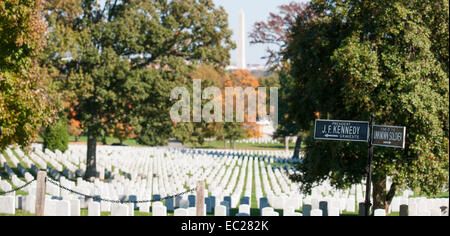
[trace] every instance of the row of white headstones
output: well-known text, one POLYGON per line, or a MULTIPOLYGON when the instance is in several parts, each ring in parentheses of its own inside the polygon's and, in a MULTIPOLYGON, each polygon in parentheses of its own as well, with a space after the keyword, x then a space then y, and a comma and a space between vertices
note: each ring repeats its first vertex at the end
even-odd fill
MULTIPOLYGON (((239 143, 254 144, 279 144, 283 143, 278 140, 270 138, 251 138, 249 139, 238 140, 235 142, 239 143)), ((288 143, 295 143, 297 139, 297 137, 290 137, 288 141, 290 142, 288 143)))
MULTIPOLYGON (((292 164, 288 154, 281 152, 260 151, 196 150, 157 148, 117 147, 100 146, 98 150, 98 165, 100 172, 110 171, 115 178, 106 183, 97 179, 94 183, 87 182, 79 178, 74 182, 61 177, 60 184, 83 194, 100 196, 104 199, 120 200, 127 197, 134 200, 146 200, 156 194, 162 197, 177 194, 193 188, 199 179, 206 180, 207 188, 204 196, 214 196, 215 215, 229 215, 229 209, 220 203, 229 195, 230 207, 239 209, 239 213, 250 214, 251 200, 240 205, 241 195, 250 199, 255 198, 261 215, 279 215, 274 209, 283 209, 283 215, 302 215, 296 211, 303 207, 303 215, 338 215, 344 211, 356 212, 355 202, 363 202, 362 185, 356 185, 347 191, 336 191, 327 183, 313 189, 312 195, 305 196, 298 193, 299 185, 290 181, 287 175, 293 173, 292 169, 272 168, 272 164, 276 163, 284 167, 288 164, 292 164), (266 196, 270 207, 260 206, 260 200, 266 196), (131 179, 125 178, 120 172, 130 173, 131 179), (255 156, 271 156, 263 159, 255 156)), ((79 215, 80 208, 88 208, 89 215, 99 215, 102 211, 111 212, 111 215, 133 215, 135 208, 147 213, 152 205, 152 215, 167 215, 167 207, 161 202, 138 204, 112 204, 108 202, 92 202, 47 182, 47 191, 49 197, 46 203, 46 215, 79 215), (58 198, 58 200, 52 200, 50 196, 58 198)), ((6 153, 15 169, 21 163, 26 169, 35 164, 44 169, 48 164, 61 173, 65 168, 73 172, 84 169, 86 146, 71 146, 66 153, 46 151, 41 153, 39 146, 35 146, 35 150, 28 155, 18 148, 14 148, 15 156, 11 149, 7 149, 6 153)), ((409 199, 407 191, 403 196, 394 198, 390 211, 400 211, 400 204, 409 205, 408 215, 440 215, 442 206, 448 206, 448 199, 409 199)), ((12 214, 15 208, 24 209, 33 213, 36 185, 34 183, 23 190, 28 192, 29 196, 15 196, 13 192, 10 196, 0 197, 0 213, 12 214)), ((195 215, 195 207, 189 207, 187 194, 175 204, 174 215, 195 215)), ((17 177, 15 173, 11 173, 11 183, 17 187, 26 183, 17 177)), ((0 189, 7 191, 13 188, 6 180, 1 180, 0 189)), ((19 173, 29 182, 31 173, 19 173)), ((1 167, 7 160, 0 154, 1 167)), ((384 215, 384 211, 377 210, 375 214, 384 215)))

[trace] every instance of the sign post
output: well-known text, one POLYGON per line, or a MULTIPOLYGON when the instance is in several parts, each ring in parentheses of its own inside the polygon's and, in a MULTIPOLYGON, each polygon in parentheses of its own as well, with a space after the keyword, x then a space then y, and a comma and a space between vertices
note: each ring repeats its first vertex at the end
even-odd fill
POLYGON ((398 148, 405 148, 406 127, 386 126, 375 125, 375 115, 372 114, 370 123, 365 121, 351 121, 329 120, 315 120, 314 138, 318 140, 352 141, 355 142, 368 142, 368 156, 366 184, 365 209, 365 216, 369 216, 372 204, 370 200, 371 193, 372 171, 373 171, 372 167, 374 146, 380 146, 398 148))
MULTIPOLYGON (((370 209, 372 205, 370 199, 371 191, 372 171, 373 151, 374 148, 372 144, 373 139, 373 135, 370 135, 369 139, 369 144, 368 161, 367 172, 366 185, 366 189, 365 208, 365 216, 369 216, 370 214, 370 209)), ((374 115, 371 115, 371 120, 369 128, 371 132, 373 128, 375 124, 375 122, 374 115)))

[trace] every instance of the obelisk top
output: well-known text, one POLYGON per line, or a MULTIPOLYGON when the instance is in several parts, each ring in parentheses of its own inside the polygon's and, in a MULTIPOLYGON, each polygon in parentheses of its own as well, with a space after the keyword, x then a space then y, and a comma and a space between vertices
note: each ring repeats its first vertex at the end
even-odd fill
POLYGON ((246 69, 246 51, 245 47, 246 43, 245 20, 245 14, 243 9, 241 9, 239 15, 239 26, 237 47, 238 53, 237 51, 238 57, 238 61, 237 65, 238 69, 246 69))

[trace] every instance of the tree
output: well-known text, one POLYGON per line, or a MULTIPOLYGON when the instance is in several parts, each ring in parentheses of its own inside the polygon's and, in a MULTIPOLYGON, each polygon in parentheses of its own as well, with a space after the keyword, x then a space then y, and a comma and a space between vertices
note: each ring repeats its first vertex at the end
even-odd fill
POLYGON ((283 66, 283 58, 280 52, 283 51, 288 44, 289 39, 288 30, 296 23, 296 19, 299 15, 303 15, 308 8, 307 8, 305 3, 292 2, 289 4, 278 6, 279 12, 277 13, 273 13, 271 12, 267 21, 256 22, 253 30, 250 34, 251 44, 264 44, 268 46, 266 50, 268 55, 264 58, 267 59, 267 65, 271 66, 272 71, 283 66))
POLYGON ((128 138, 134 138, 135 136, 133 129, 130 125, 127 124, 117 123, 114 128, 112 132, 114 138, 120 139, 119 140, 120 145, 123 145, 123 141, 128 138))
POLYGON ((165 145, 171 136, 175 136, 179 139, 186 142, 201 143, 203 138, 199 136, 195 137, 186 131, 197 130, 196 134, 203 135, 204 124, 194 124, 178 124, 175 128, 170 118, 170 109, 173 104, 170 100, 171 89, 178 86, 187 88, 192 93, 192 75, 196 73, 198 67, 207 64, 217 69, 224 68, 229 62, 229 50, 235 46, 231 41, 231 32, 228 28, 227 15, 223 8, 215 8, 213 2, 209 0, 191 0, 187 1, 164 1, 162 6, 156 5, 161 11, 160 15, 156 15, 146 26, 150 36, 148 40, 150 47, 156 53, 149 53, 154 56, 142 59, 137 63, 142 64, 150 63, 153 68, 161 68, 161 71, 153 70, 154 75, 147 78, 152 87, 146 92, 150 95, 144 102, 140 104, 138 109, 142 115, 142 131, 138 136, 138 142, 150 145, 165 145))
POLYGON ((69 137, 68 128, 67 122, 68 123, 67 119, 64 114, 60 114, 60 119, 59 119, 53 123, 46 127, 42 135, 43 141, 43 150, 48 149, 52 151, 58 150, 62 152, 65 152, 68 148, 68 141, 69 137))
POLYGON ((75 138, 75 142, 78 142, 79 137, 82 133, 83 132, 83 128, 81 124, 78 120, 74 119, 76 118, 76 114, 75 109, 74 102, 67 102, 66 104, 67 114, 68 120, 69 118, 68 125, 68 132, 70 136, 74 136, 75 138))
MULTIPOLYGON (((257 107, 256 103, 254 109, 255 115, 252 120, 249 115, 250 106, 248 96, 251 94, 245 94, 246 88, 251 88, 255 89, 255 98, 257 98, 258 94, 256 89, 259 87, 259 83, 257 79, 253 77, 249 71, 243 70, 238 70, 231 73, 229 77, 225 79, 224 86, 226 88, 232 88, 236 89, 238 87, 243 89, 245 96, 243 102, 244 107, 243 109, 244 117, 244 121, 238 121, 237 113, 237 109, 242 109, 237 107, 237 101, 239 98, 234 93, 233 100, 233 104, 226 104, 227 100, 226 98, 223 98, 224 106, 228 106, 233 107, 234 114, 233 115, 233 122, 226 122, 223 126, 223 134, 221 139, 226 140, 230 140, 233 146, 233 149, 235 149, 235 141, 248 137, 254 137, 258 135, 258 128, 256 124, 257 114, 257 107)), ((226 90, 224 94, 226 95, 226 90)))
POLYGON ((279 99, 281 102, 278 107, 280 116, 279 119, 279 124, 274 134, 275 138, 285 138, 285 149, 288 149, 289 145, 286 139, 292 136, 297 136, 293 157, 291 157, 295 159, 299 158, 300 150, 302 141, 304 136, 296 122, 292 114, 295 112, 296 108, 293 104, 294 101, 290 100, 290 95, 296 93, 295 89, 294 80, 289 73, 289 66, 285 63, 283 67, 278 71, 279 77, 280 90, 279 95, 279 99))
POLYGON ((56 114, 60 108, 59 99, 49 78, 47 70, 39 65, 39 56, 46 43, 45 33, 47 29, 45 22, 41 15, 44 4, 42 0, 32 1, 24 1, 2 0, 0 4, 0 124, 2 131, 0 137, 0 150, 12 144, 18 144, 25 148, 36 137, 38 131, 42 125, 47 126, 56 116, 56 114))
POLYGON ((211 0, 169 1, 165 0, 155 1, 131 0, 123 1, 102 1, 88 0, 80 1, 65 0, 50 2, 47 19, 52 29, 50 37, 52 43, 48 52, 49 61, 62 75, 58 77, 67 91, 77 100, 76 117, 87 130, 88 142, 86 180, 96 176, 96 141, 98 137, 103 137, 117 124, 129 125, 138 136, 138 142, 155 145, 166 144, 172 133, 172 124, 169 114, 171 103, 169 96, 172 88, 187 84, 186 76, 198 63, 209 62, 218 66, 225 66, 230 57, 228 52, 232 45, 224 8, 216 9, 211 0))
POLYGON ((54 79, 61 83, 61 89, 66 90, 71 95, 70 99, 77 101, 75 105, 76 120, 80 121, 87 131, 88 140, 86 180, 96 176, 96 145, 98 137, 102 137, 110 126, 120 123, 134 124, 137 120, 133 114, 132 104, 136 103, 144 98, 143 89, 146 85, 141 82, 138 74, 133 70, 129 57, 125 52, 129 47, 127 40, 133 40, 136 34, 127 27, 126 16, 132 5, 127 2, 120 4, 108 0, 102 8, 96 1, 70 2, 51 1, 46 16, 52 30, 50 36, 52 40, 47 54, 48 64, 59 70, 60 75, 54 79), (65 45, 67 38, 70 38, 71 44, 65 45), (129 35, 121 35, 119 31, 123 32, 129 35))
POLYGON ((269 18, 265 21, 255 23, 254 28, 250 36, 252 44, 262 44, 267 45, 267 65, 270 65, 271 70, 278 74, 280 87, 279 94, 279 98, 280 102, 278 107, 279 111, 279 119, 278 126, 274 135, 275 138, 285 138, 285 149, 289 148, 287 140, 290 136, 297 136, 293 158, 299 158, 300 147, 304 136, 297 124, 296 125, 295 119, 292 115, 291 109, 297 109, 292 105, 293 101, 289 98, 291 93, 296 93, 293 78, 289 75, 290 67, 283 56, 283 53, 286 49, 292 39, 289 33, 290 29, 295 26, 297 17, 305 17, 305 22, 314 17, 313 10, 304 3, 293 2, 289 4, 279 6, 279 13, 270 13, 269 18))
MULTIPOLYGON (((449 156, 448 147, 449 138, 448 113, 449 107, 448 92, 449 88, 448 65, 448 1, 332 1, 318 0, 312 2, 311 8, 315 14, 308 16, 300 16, 291 31, 292 40, 285 51, 285 59, 290 62, 296 93, 292 93, 289 97, 297 109, 291 113, 301 129, 307 131, 313 129, 314 113, 318 112, 322 118, 349 120, 368 120, 371 114, 375 114, 376 124, 401 125, 407 126, 406 149, 399 149, 376 147, 373 168, 373 189, 374 209, 383 208, 387 210, 393 197, 398 190, 408 187, 426 194, 437 194, 448 181, 449 156), (386 190, 386 176, 391 177, 392 185, 386 190)), ((302 182, 302 191, 309 192, 311 187, 328 179, 334 187, 345 188, 362 180, 366 176, 367 152, 367 144, 329 141, 316 141, 310 136, 306 139, 307 145, 306 156, 299 168, 300 174, 292 176, 294 180, 302 182)))
MULTIPOLYGON (((223 124, 220 122, 204 122, 204 119, 203 122, 189 122, 179 123, 173 126, 173 136, 177 139, 185 144, 190 144, 195 147, 203 144, 206 138, 218 138, 223 137, 219 131, 219 127, 223 124)), ((226 78, 226 74, 223 69, 214 67, 216 66, 206 63, 200 65, 189 74, 189 78, 196 80, 200 80, 202 89, 205 89, 209 87, 215 87, 221 89, 223 92, 224 81, 226 78)), ((207 98, 202 96, 201 107, 204 108, 207 102, 215 100, 213 98, 207 98)), ((220 105, 222 101, 216 101, 220 105)), ((191 112, 193 109, 191 106, 191 112)))

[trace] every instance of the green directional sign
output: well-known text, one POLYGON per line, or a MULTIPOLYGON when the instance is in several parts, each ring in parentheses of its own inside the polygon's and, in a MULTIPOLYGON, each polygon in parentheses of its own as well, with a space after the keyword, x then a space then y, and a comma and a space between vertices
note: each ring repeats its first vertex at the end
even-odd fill
POLYGON ((369 136, 369 122, 361 121, 353 121, 331 120, 316 120, 315 127, 314 138, 320 140, 326 140, 347 141, 364 142, 368 142, 369 136))
POLYGON ((389 126, 375 125, 374 125, 372 129, 372 145, 377 146, 381 146, 397 148, 405 148, 406 127, 389 126))

